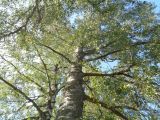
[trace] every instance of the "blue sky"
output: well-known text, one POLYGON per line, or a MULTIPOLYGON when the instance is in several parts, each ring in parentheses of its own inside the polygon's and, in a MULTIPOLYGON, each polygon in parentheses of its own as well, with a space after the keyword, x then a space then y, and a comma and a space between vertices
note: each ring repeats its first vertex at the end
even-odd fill
POLYGON ((160 12, 160 0, 141 0, 143 1, 147 1, 153 3, 156 7, 155 12, 160 12))
MULTIPOLYGON (((113 62, 109 62, 106 64, 107 63, 103 63, 100 65, 100 69, 103 71, 106 71, 111 70, 115 67, 118 62, 119 61, 115 61, 113 62)), ((142 0, 140 1, 145 1, 150 2, 154 4, 156 6, 155 11, 157 14, 159 12, 160 14, 160 0, 142 0)))

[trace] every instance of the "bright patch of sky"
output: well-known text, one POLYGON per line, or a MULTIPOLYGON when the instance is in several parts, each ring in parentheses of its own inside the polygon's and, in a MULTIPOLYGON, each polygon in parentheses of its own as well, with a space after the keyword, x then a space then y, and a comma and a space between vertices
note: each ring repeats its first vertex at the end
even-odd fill
POLYGON ((77 13, 79 14, 75 13, 74 14, 70 16, 69 20, 70 20, 71 25, 76 27, 75 24, 77 20, 79 20, 83 19, 84 13, 77 13))
MULTIPOLYGON (((146 0, 144 1, 150 2, 155 5, 156 8, 155 9, 156 14, 158 12, 160 12, 160 0, 146 0)), ((145 0, 141 0, 143 1, 145 0)))

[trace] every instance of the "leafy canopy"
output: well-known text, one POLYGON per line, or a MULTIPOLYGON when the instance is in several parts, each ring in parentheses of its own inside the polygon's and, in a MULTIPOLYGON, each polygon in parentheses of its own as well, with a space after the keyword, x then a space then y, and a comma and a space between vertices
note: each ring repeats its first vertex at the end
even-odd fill
POLYGON ((51 93, 51 89, 55 89, 59 92, 52 94, 56 96, 55 104, 52 115, 52 119, 54 119, 59 104, 62 98, 62 90, 64 86, 70 69, 70 65, 73 61, 74 57, 74 52, 77 47, 82 47, 85 54, 85 57, 81 64, 82 64, 85 75, 83 84, 86 96, 83 118, 85 120, 107 120, 105 119, 116 120, 120 118, 137 119, 141 119, 145 118, 154 119, 158 119, 159 113, 159 101, 160 97, 159 93, 160 79, 159 73, 160 69, 160 48, 159 33, 160 29, 157 16, 153 11, 154 7, 151 3, 134 0, 48 0, 0 0, 0 50, 2 51, 0 54, 0 78, 1 82, 0 87, 0 119, 21 119, 25 118, 32 119, 36 118, 39 112, 46 111, 47 107, 46 105, 50 99, 51 93))

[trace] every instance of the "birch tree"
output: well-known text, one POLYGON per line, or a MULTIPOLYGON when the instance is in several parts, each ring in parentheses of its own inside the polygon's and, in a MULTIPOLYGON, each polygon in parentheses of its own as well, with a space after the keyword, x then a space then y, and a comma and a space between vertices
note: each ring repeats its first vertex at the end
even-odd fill
POLYGON ((121 119, 128 120, 132 119, 134 120, 146 118, 151 119, 157 119, 160 114, 159 104, 160 94, 159 95, 160 78, 159 74, 160 68, 160 48, 159 33, 160 29, 158 21, 158 17, 154 12, 154 6, 149 2, 134 0, 0 0, 0 51, 1 49, 0 58, 1 63, 0 66, 0 108, 0 119, 7 120, 80 120, 116 120, 121 119))

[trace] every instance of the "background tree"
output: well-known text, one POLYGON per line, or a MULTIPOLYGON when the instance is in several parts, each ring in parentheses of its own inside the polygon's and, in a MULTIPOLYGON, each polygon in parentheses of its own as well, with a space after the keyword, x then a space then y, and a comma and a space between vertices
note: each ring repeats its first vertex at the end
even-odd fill
POLYGON ((159 119, 159 88, 160 84, 159 75, 160 56, 159 25, 157 21, 158 18, 153 11, 154 7, 151 3, 134 0, 75 0, 34 0, 17 0, 11 1, 5 0, 1 0, 0 7, 0 38, 1 42, 0 46, 1 52, 0 56, 1 66, 0 78, 1 82, 0 87, 1 91, 0 93, 1 119, 45 120, 77 120, 81 119, 86 120, 94 120, 141 119, 147 118, 152 119, 159 119))

